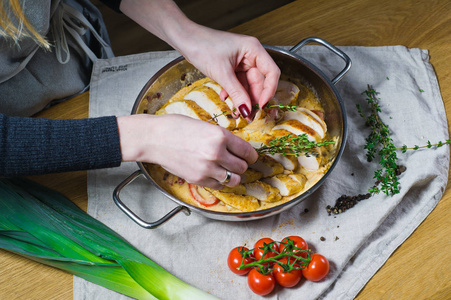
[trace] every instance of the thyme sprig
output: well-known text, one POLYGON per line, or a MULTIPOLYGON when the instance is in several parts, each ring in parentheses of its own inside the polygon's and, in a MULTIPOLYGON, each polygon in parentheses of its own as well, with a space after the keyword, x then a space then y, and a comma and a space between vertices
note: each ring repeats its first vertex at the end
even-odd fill
MULTIPOLYGON (((279 108, 277 109, 288 111, 295 111, 297 110, 297 106, 295 105, 289 106, 291 105, 275 104, 269 105, 269 104, 264 106, 264 109, 279 108)), ((258 103, 253 106, 254 109, 259 109, 260 107, 258 103)))
POLYGON ((213 114, 212 118, 208 121, 213 121, 218 122, 218 119, 217 118, 224 115, 225 116, 231 116, 235 114, 236 110, 236 108, 233 108, 230 114, 229 111, 224 110, 221 114, 213 114))
POLYGON ((285 136, 279 137, 269 142, 268 145, 263 145, 256 149, 257 153, 261 155, 264 154, 270 154, 293 155, 297 157, 303 154, 307 156, 313 156, 317 157, 319 155, 316 148, 336 143, 332 140, 321 142, 310 141, 306 133, 299 135, 289 134, 285 136))
POLYGON ((396 163, 398 159, 396 151, 400 149, 403 154, 409 150, 417 150, 425 148, 437 148, 445 145, 449 145, 451 141, 447 140, 444 142, 440 141, 434 144, 428 141, 427 145, 410 147, 404 145, 401 147, 396 147, 391 139, 389 126, 382 121, 379 114, 381 110, 379 103, 380 98, 377 97, 378 93, 368 84, 368 89, 361 94, 366 94, 366 99, 369 109, 369 114, 365 115, 360 104, 356 105, 360 116, 364 118, 371 131, 369 135, 366 139, 366 143, 364 147, 367 151, 366 156, 370 163, 378 154, 381 168, 375 171, 374 177, 376 181, 375 185, 367 190, 372 194, 377 194, 382 191, 387 195, 393 195, 399 193, 399 182, 398 178, 400 166, 396 163))
POLYGON ((382 121, 379 114, 381 110, 379 103, 378 93, 368 84, 368 89, 364 92, 369 109, 369 114, 365 115, 360 104, 356 105, 361 117, 365 119, 367 125, 370 127, 371 131, 369 135, 366 139, 366 143, 364 147, 367 151, 366 156, 368 161, 371 162, 378 153, 379 157, 379 165, 382 167, 374 172, 374 177, 380 185, 375 185, 369 189, 369 192, 373 194, 377 194, 382 191, 387 195, 391 195, 399 193, 399 181, 396 173, 397 165, 397 156, 396 149, 390 136, 390 131, 389 126, 382 121))
POLYGON ((242 248, 239 251, 243 259, 241 265, 237 269, 241 270, 248 268, 257 268, 261 273, 265 275, 272 272, 273 268, 270 267, 271 263, 277 264, 281 266, 285 273, 295 269, 303 269, 311 262, 311 250, 309 249, 305 250, 294 245, 294 240, 289 239, 285 242, 278 242, 274 241, 269 243, 264 243, 259 249, 263 250, 262 258, 256 261, 252 256, 254 249, 246 250, 242 248), (278 252, 272 248, 275 243, 279 243, 285 245, 282 251, 278 252), (276 255, 269 258, 264 258, 268 252, 274 252, 276 255), (250 263, 248 264, 244 264, 245 258, 250 258, 255 260, 250 263), (284 257, 288 257, 287 263, 284 263, 279 260, 284 257), (299 256, 303 253, 306 253, 306 257, 299 256))
POLYGON ((412 147, 408 147, 407 145, 403 145, 402 147, 396 148, 396 150, 401 150, 403 154, 407 152, 407 150, 416 150, 428 148, 428 149, 433 148, 437 148, 441 147, 445 145, 449 145, 451 144, 451 140, 447 139, 449 140, 444 141, 440 141, 434 144, 433 144, 428 140, 426 145, 420 146, 416 145, 412 147))

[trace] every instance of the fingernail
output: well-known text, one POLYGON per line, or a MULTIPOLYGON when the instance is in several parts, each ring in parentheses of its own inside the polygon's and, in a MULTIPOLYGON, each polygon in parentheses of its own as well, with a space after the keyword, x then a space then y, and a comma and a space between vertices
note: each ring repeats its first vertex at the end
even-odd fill
POLYGON ((249 110, 245 104, 243 104, 238 108, 240 112, 240 114, 241 114, 243 118, 247 118, 250 114, 249 110))

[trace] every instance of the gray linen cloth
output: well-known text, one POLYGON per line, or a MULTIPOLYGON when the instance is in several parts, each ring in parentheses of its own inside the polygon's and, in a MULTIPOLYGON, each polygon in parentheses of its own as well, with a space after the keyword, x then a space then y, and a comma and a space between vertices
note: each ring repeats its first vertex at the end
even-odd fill
MULTIPOLYGON (((366 102, 362 93, 370 83, 379 93, 383 119, 390 127, 395 145, 423 145, 430 142, 448 139, 447 120, 437 81, 426 50, 406 48, 402 46, 382 47, 339 47, 352 58, 353 65, 350 72, 336 85, 345 103, 348 114, 349 136, 342 159, 323 185, 310 197, 289 211, 262 220, 243 222, 226 222, 211 220, 196 214, 189 216, 179 214, 156 230, 146 230, 137 225, 117 208, 112 200, 113 189, 124 179, 139 167, 134 163, 125 163, 119 168, 90 171, 88 177, 88 213, 111 227, 153 260, 181 279, 222 299, 259 299, 247 288, 246 276, 238 276, 229 271, 226 262, 229 251, 236 246, 246 244, 251 246, 261 237, 270 237, 279 241, 287 235, 301 235, 314 251, 323 254, 331 261, 330 274, 320 282, 303 281, 296 288, 277 288, 266 299, 353 299, 398 246, 406 239, 434 208, 442 196, 446 186, 449 166, 449 147, 398 154, 399 162, 408 168, 400 177, 401 192, 391 198, 381 194, 363 201, 343 214, 329 216, 325 207, 333 204, 341 194, 354 195, 365 192, 374 182, 373 175, 378 163, 367 163, 363 147, 368 131, 354 104, 366 102)), ((96 61, 92 76, 90 100, 90 117, 129 114, 139 92, 153 74, 180 54, 170 50, 96 61)), ((176 206, 142 177, 126 187, 121 194, 121 199, 145 220, 155 221, 176 206)), ((306 46, 298 53, 316 65, 331 79, 341 70, 343 63, 328 50, 319 46, 306 46)), ((126 297, 78 278, 74 276, 74 299, 125 299, 126 297)))

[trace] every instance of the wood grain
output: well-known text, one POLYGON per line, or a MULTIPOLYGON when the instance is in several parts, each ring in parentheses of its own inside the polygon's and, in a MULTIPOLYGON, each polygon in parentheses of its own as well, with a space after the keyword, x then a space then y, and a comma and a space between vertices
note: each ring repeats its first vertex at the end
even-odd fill
MULTIPOLYGON (((274 45, 292 45, 309 36, 319 36, 335 45, 370 46, 399 45, 428 49, 438 78, 449 124, 451 116, 451 1, 377 0, 315 1, 299 0, 234 28, 230 31, 256 36, 264 43, 274 45)), ((434 210, 410 237, 399 247, 359 294, 357 299, 451 299, 451 223, 449 215, 451 208, 451 193, 448 187, 442 199, 434 210)), ((30 261, 4 251, 0 251, 0 299, 72 299, 72 276, 60 271, 30 261)), ((32 177, 40 182, 57 189, 86 210, 86 172, 76 172, 56 176, 50 175, 32 177)), ((86 117, 88 106, 87 94, 65 103, 60 104, 45 112, 42 116, 54 118, 61 117, 86 117)))

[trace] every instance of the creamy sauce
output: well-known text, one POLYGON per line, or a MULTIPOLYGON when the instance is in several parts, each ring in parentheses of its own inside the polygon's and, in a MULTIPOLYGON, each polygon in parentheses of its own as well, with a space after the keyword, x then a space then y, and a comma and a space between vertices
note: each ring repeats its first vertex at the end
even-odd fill
MULTIPOLYGON (((205 206, 196 200, 188 183, 184 180, 168 172, 158 165, 147 164, 146 167, 156 182, 169 193, 183 201, 194 206, 215 211, 228 212, 256 211, 270 208, 294 199, 309 189, 319 181, 329 169, 331 164, 330 154, 335 145, 318 148, 318 159, 310 157, 309 163, 318 166, 314 169, 305 168, 306 163, 294 158, 294 170, 284 169, 280 175, 270 175, 253 182, 260 186, 273 185, 273 179, 276 178, 291 181, 283 181, 282 190, 276 189, 281 193, 280 200, 275 202, 268 202, 247 196, 247 182, 237 188, 226 188, 219 192, 206 189, 223 200, 211 206, 205 206), (296 192, 283 195, 282 191, 286 187, 290 188, 294 183, 296 192), (252 201, 252 209, 247 206, 245 201, 252 201), (233 198, 238 198, 238 204, 234 202, 233 198)), ((255 143, 266 143, 278 136, 283 136, 291 132, 287 130, 273 130, 273 126, 282 124, 284 115, 283 111, 277 109, 278 116, 273 118, 268 110, 260 110, 253 122, 249 124, 245 123, 244 128, 236 122, 235 128, 230 129, 231 132, 248 141, 255 147, 255 143)), ((268 105, 275 104, 278 94, 281 100, 298 107, 306 108, 308 113, 306 118, 317 125, 321 124, 327 128, 324 122, 320 122, 324 115, 324 111, 320 103, 312 90, 299 82, 294 83, 286 80, 279 87, 275 97, 268 105)), ((189 98, 191 92, 201 89, 213 81, 208 78, 204 78, 184 87, 175 94, 156 114, 167 114, 166 108, 172 103, 180 101, 186 101, 185 98, 189 98)), ((318 142, 331 139, 326 131, 325 137, 315 142, 318 142)), ((211 122, 216 118, 210 114, 211 118, 203 121, 211 122)), ((220 89, 214 88, 218 94, 220 89)), ((291 120, 286 124, 293 124, 291 120)))

